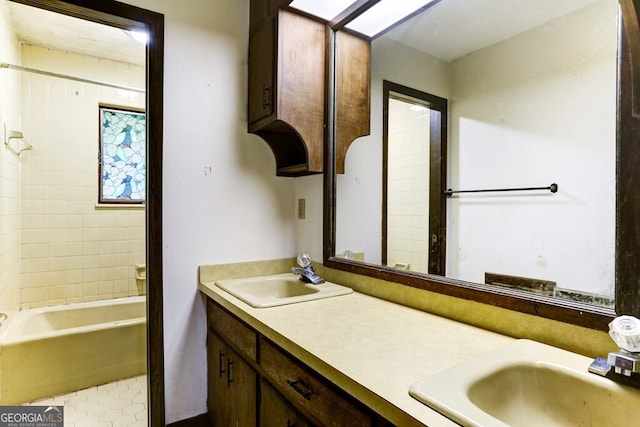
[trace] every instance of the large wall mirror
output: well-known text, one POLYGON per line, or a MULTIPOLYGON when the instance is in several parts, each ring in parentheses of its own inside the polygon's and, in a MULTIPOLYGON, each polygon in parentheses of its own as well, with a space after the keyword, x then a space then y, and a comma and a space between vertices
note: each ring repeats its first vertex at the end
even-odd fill
MULTIPOLYGON (((635 312, 638 281, 632 254, 636 248, 623 234, 633 232, 635 196, 628 191, 634 156, 625 155, 634 131, 631 76, 637 60, 634 54, 637 21, 635 1, 599 0, 547 0, 525 1, 479 0, 444 0, 432 2, 419 13, 371 39, 371 134, 354 140, 347 153, 344 172, 327 178, 326 265, 600 329, 617 312, 635 312), (390 153, 391 142, 416 148, 416 138, 423 137, 424 152, 430 152, 429 130, 408 131, 431 113, 415 104, 412 115, 399 115, 388 101, 399 97, 389 87, 405 87, 446 101, 448 118, 441 156, 424 159, 410 148, 390 153), (443 169, 435 198, 420 192, 436 167, 443 169), (430 268, 432 255, 437 256, 442 268, 430 268), (390 154, 398 171, 390 178, 390 154), (394 235, 393 248, 388 237, 394 235)), ((348 24, 338 31, 350 31, 348 24)))

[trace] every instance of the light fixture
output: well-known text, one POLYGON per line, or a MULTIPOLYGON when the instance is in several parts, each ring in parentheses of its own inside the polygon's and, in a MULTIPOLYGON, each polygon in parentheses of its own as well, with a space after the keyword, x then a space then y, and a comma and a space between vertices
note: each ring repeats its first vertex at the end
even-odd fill
POLYGON ((149 40, 149 34, 147 31, 138 29, 132 29, 127 32, 133 39, 142 44, 147 44, 149 40))
POLYGON ((422 105, 418 104, 414 104, 409 107, 410 111, 419 112, 427 111, 430 110, 426 107, 422 105))
POLYGON ((327 21, 331 21, 342 12, 348 8, 353 2, 353 0, 294 0, 289 6, 320 18, 327 21))
MULTIPOLYGON (((380 0, 360 15, 347 24, 346 28, 367 36, 371 38, 374 38, 396 23, 418 11, 430 4, 440 0, 404 0, 400 1, 394 0, 380 0)), ((290 5, 291 7, 322 19, 328 22, 332 22, 342 13, 356 5, 360 1, 348 0, 294 0, 290 5)), ((368 2, 361 5, 366 6, 368 2)))
POLYGON ((346 25, 346 28, 353 30, 373 38, 391 26, 431 3, 436 0, 404 0, 400 2, 396 0, 381 0, 365 12, 346 25))

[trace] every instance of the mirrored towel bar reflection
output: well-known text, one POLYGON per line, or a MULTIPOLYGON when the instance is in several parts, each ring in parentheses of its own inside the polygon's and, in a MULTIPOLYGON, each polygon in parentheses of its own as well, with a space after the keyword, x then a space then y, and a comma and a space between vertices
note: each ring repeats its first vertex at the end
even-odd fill
POLYGON ((464 193, 472 193, 495 192, 500 192, 523 191, 527 191, 548 190, 552 193, 557 193, 558 189, 558 184, 552 183, 551 185, 544 187, 528 187, 514 188, 492 189, 463 190, 456 190, 448 189, 444 191, 444 194, 450 197, 455 194, 464 193))

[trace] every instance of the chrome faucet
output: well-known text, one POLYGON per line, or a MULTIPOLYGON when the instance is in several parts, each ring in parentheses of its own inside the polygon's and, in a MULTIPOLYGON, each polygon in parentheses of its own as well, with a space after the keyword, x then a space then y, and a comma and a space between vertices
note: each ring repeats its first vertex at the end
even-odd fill
POLYGON ((621 348, 618 352, 610 352, 607 359, 607 364, 613 368, 616 374, 620 374, 630 378, 632 374, 640 372, 640 353, 636 353, 628 352, 621 348))
POLYGON ((596 358, 588 368, 589 372, 603 376, 618 382, 640 388, 640 320, 630 316, 621 316, 614 319, 609 325, 609 334, 619 347, 618 351, 609 353, 607 359, 600 357, 596 358))
POLYGON ((297 262, 300 267, 292 267, 292 273, 300 275, 300 280, 309 283, 316 284, 320 284, 325 282, 325 280, 315 273, 311 260, 308 254, 304 253, 297 256, 297 262))

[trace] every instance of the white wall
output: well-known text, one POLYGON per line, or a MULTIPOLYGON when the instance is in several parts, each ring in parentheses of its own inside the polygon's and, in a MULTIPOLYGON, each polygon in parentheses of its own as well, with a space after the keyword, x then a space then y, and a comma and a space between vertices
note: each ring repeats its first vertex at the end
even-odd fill
POLYGON ((560 186, 558 194, 532 193, 528 195, 498 194, 478 196, 469 195, 448 199, 447 276, 483 283, 485 271, 556 281, 558 287, 613 296, 614 287, 615 185, 616 26, 617 3, 604 0, 542 25, 520 35, 466 56, 451 65, 453 89, 450 106, 449 187, 464 189, 545 186, 555 182, 560 186))
POLYGON ((323 174, 295 178, 295 186, 296 204, 298 199, 305 199, 306 209, 305 219, 297 219, 297 203, 296 206, 296 253, 308 253, 313 261, 322 263, 323 257, 323 174))
POLYGON ((255 136, 246 133, 247 68, 249 0, 128 0, 127 3, 165 14, 164 115, 164 179, 163 183, 164 315, 166 403, 168 423, 206 413, 206 319, 204 305, 197 289, 197 265, 291 257, 296 253, 294 179, 275 177, 275 161, 267 144, 255 136))

